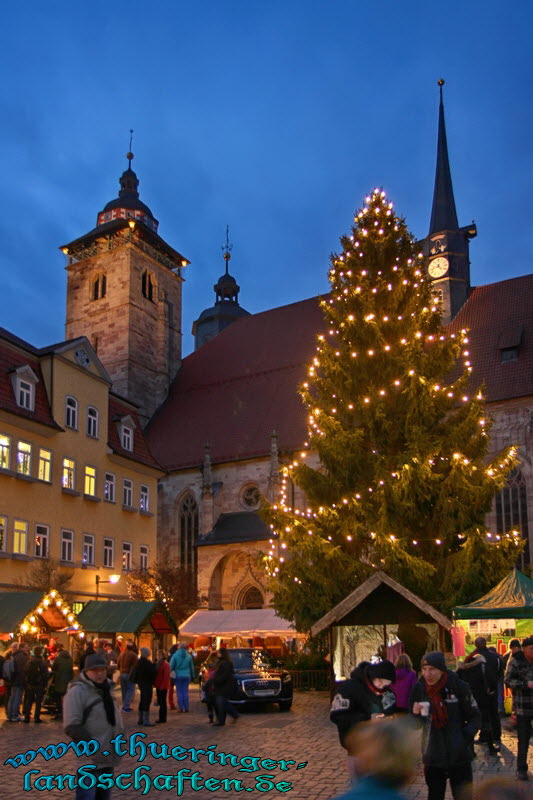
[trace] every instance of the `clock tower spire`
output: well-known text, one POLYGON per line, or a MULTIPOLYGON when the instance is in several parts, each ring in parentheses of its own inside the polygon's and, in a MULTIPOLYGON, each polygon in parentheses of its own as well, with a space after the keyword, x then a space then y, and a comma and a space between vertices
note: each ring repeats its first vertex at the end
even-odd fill
POLYGON ((444 323, 448 323, 453 319, 467 299, 470 292, 470 275, 469 240, 477 235, 475 224, 459 228, 449 162, 443 102, 443 91, 444 79, 438 81, 440 96, 436 170, 432 210, 428 235, 424 241, 424 251, 428 272, 434 283, 435 293, 442 305, 444 323))

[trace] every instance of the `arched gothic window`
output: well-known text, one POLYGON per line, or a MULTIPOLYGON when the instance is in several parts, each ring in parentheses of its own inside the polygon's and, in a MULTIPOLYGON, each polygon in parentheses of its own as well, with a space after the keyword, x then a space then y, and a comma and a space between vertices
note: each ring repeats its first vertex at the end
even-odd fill
POLYGON ((106 274, 102 273, 97 276, 93 281, 92 288, 92 299, 97 300, 102 298, 106 296, 106 274))
POLYGON ((154 298, 154 280, 152 274, 147 270, 145 270, 142 275, 142 293, 144 297, 153 302, 154 298))
POLYGON ((183 500, 180 505, 178 514, 179 528, 179 546, 180 562, 182 567, 189 569, 196 573, 197 569, 197 559, 195 543, 198 536, 199 526, 199 521, 198 506, 192 494, 188 494, 183 500))
POLYGON ((495 498, 497 533, 501 534, 513 529, 520 531, 521 538, 525 540, 526 544, 519 560, 519 569, 530 565, 529 532, 527 506, 527 486, 520 469, 514 469, 509 476, 506 486, 495 498))
POLYGON ((242 598, 241 605, 241 609, 256 609, 263 608, 264 602, 263 596, 259 589, 254 586, 250 586, 245 592, 242 598))

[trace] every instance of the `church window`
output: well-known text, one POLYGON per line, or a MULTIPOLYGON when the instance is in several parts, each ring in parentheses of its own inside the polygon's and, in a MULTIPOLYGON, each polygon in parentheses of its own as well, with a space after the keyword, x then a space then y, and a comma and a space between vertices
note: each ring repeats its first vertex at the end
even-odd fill
POLYGON ((248 485, 244 487, 241 493, 241 502, 244 507, 248 509, 254 510, 258 508, 260 503, 260 491, 256 485, 248 485))
POLYGON ((257 587, 253 586, 247 589, 244 594, 240 605, 242 609, 256 609, 263 608, 264 602, 263 595, 257 587))
POLYGON ((198 506, 193 496, 190 494, 185 497, 180 506, 179 511, 179 549, 181 566, 196 572, 196 553, 195 542, 198 536, 199 522, 198 506))
POLYGON ((65 425, 70 428, 77 429, 78 425, 78 403, 76 399, 72 397, 67 397, 66 402, 65 425))
POLYGON ((525 540, 525 546, 519 560, 520 569, 530 564, 529 541, 529 533, 526 483, 520 469, 515 469, 511 473, 503 490, 495 498, 497 534, 503 534, 513 529, 519 531, 522 539, 525 540))
POLYGON ((142 295, 149 300, 153 302, 154 300, 154 296, 155 282, 152 274, 148 270, 144 270, 142 277, 142 295))
POLYGON ((106 296, 106 286, 107 282, 105 273, 101 273, 93 280, 92 287, 92 299, 97 300, 102 298, 106 296))

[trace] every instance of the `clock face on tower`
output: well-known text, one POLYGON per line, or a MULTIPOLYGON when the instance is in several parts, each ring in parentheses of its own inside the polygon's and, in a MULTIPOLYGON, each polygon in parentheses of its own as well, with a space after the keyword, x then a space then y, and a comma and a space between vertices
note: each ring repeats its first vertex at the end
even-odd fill
POLYGON ((433 259, 430 263, 428 267, 428 272, 431 277, 436 278, 442 277, 448 271, 449 263, 447 258, 441 256, 433 259))

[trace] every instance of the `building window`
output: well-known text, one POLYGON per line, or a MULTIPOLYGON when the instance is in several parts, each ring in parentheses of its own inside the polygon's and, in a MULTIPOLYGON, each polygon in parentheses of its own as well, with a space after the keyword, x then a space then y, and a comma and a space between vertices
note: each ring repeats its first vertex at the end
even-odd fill
POLYGON ((65 425, 70 428, 77 430, 78 426, 78 403, 76 399, 72 397, 67 397, 66 402, 65 425))
POLYGON ((20 379, 18 383, 18 397, 17 402, 19 406, 28 410, 33 410, 34 406, 34 386, 26 381, 20 379))
POLYGON ((121 434, 122 441, 122 446, 125 450, 132 451, 133 449, 133 431, 130 427, 122 426, 122 436, 121 434))
POLYGON ((49 527, 45 525, 36 524, 35 529, 35 556, 39 558, 48 558, 49 554, 49 527))
POLYGON ((82 566, 91 566, 95 564, 94 536, 90 534, 84 534, 83 537, 82 562, 82 566))
POLYGON ((39 453, 38 472, 38 476, 39 480, 47 482, 51 482, 51 453, 52 452, 40 447, 39 453))
POLYGON ((133 505, 133 482, 128 479, 123 479, 123 506, 131 508, 133 505))
POLYGON ((519 353, 518 351, 518 347, 501 348, 501 353, 501 363, 506 363, 518 360, 519 353))
POLYGON ((31 475, 31 455, 32 447, 30 443, 19 441, 17 444, 16 467, 18 474, 31 475))
POLYGON ((12 386, 16 402, 19 407, 26 410, 34 411, 35 405, 35 386, 39 379, 28 364, 17 368, 12 372, 11 377, 12 386))
POLYGON ((510 474, 505 487, 495 498, 496 521, 497 533, 502 534, 514 529, 519 531, 522 538, 525 542, 525 546, 519 558, 519 569, 525 569, 530 563, 529 534, 527 499, 527 486, 520 469, 514 469, 510 474))
POLYGON ((155 282, 152 274, 147 270, 145 270, 142 275, 142 295, 149 300, 153 302, 154 298, 154 294, 155 282))
POLYGON ((4 552, 6 550, 7 530, 7 516, 0 516, 0 551, 4 552))
POLYGON ((114 541, 108 538, 104 538, 103 543, 103 566, 105 567, 112 568, 114 565, 114 541))
POLYGON ((141 484, 140 489, 140 510, 145 512, 149 512, 149 487, 141 484))
POLYGON ((14 520, 13 533, 13 553, 20 554, 27 554, 28 524, 26 521, 20 520, 14 520))
POLYGON ((74 535, 72 531, 64 530, 61 533, 61 561, 66 562, 73 562, 73 537, 74 535))
POLYGON ((260 502, 260 493, 258 487, 255 485, 248 485, 242 490, 241 495, 241 502, 244 507, 248 509, 258 509, 260 502))
POLYGON ((93 280, 92 287, 92 291, 91 295, 93 300, 97 300, 102 298, 106 296, 106 277, 105 273, 99 275, 93 280))
POLYGON ((87 414, 87 435, 94 438, 98 438, 98 413, 97 409, 93 407, 89 407, 87 414))
POLYGON ((75 489, 75 461, 64 457, 63 461, 62 482, 63 488, 71 490, 75 489))
POLYGON ((247 589, 244 593, 240 604, 240 608, 245 609, 259 609, 264 607, 264 599, 260 590, 257 587, 253 586, 247 589))
POLYGON ((11 441, 10 437, 4 435, 0 435, 0 468, 8 470, 10 467, 10 461, 11 441))
POLYGON ((127 542, 123 542, 122 547, 122 571, 130 571, 132 568, 132 544, 127 542))
POLYGON ((111 502, 115 502, 116 496, 116 492, 115 475, 112 473, 107 473, 106 471, 104 479, 104 500, 111 502))
POLYGON ((84 494, 92 496, 96 496, 96 470, 94 467, 85 465, 84 494))
POLYGON ((144 571, 148 570, 148 557, 149 559, 148 550, 148 546, 142 545, 141 544, 140 549, 139 566, 140 570, 144 571))
POLYGON ((198 535, 199 517, 197 504, 191 493, 185 497, 180 506, 179 513, 179 549, 181 566, 196 572, 196 553, 195 542, 198 535))

